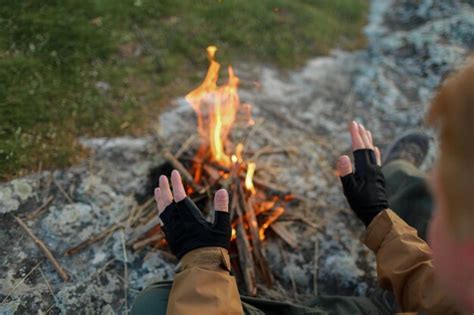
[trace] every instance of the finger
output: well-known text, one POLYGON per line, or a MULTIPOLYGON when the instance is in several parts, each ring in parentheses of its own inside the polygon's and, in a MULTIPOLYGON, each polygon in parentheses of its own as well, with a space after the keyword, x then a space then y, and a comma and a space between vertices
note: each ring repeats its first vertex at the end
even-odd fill
POLYGON ((158 212, 159 215, 163 212, 165 208, 162 201, 160 188, 158 187, 159 188, 155 188, 154 193, 154 197, 157 204, 158 212))
POLYGON ((162 175, 159 180, 159 185, 161 193, 161 199, 163 204, 165 208, 170 204, 172 203, 173 199, 168 180, 166 176, 162 175))
POLYGON ((377 165, 381 166, 381 154, 380 150, 376 145, 374 148, 377 164, 377 165))
POLYGON ((176 170, 173 170, 171 174, 171 181, 173 193, 173 197, 176 203, 182 200, 186 197, 186 193, 183 185, 182 180, 180 173, 176 170))
POLYGON ((350 159, 347 155, 343 155, 337 160, 337 164, 336 166, 339 177, 342 177, 352 173, 352 164, 350 159))
POLYGON ((354 122, 351 122, 349 129, 351 137, 352 145, 352 149, 353 151, 364 148, 364 145, 359 133, 359 127, 357 123, 358 122, 352 121, 354 122))
POLYGON ((367 130, 367 134, 370 145, 373 147, 373 138, 372 134, 370 130, 367 130))
POLYGON ((217 211, 228 212, 228 209, 229 199, 227 190, 223 189, 219 189, 215 194, 214 199, 214 209, 217 211))
POLYGON ((362 124, 359 124, 359 133, 361 138, 364 145, 364 147, 362 148, 369 149, 373 149, 373 147, 370 142, 368 136, 367 132, 365 128, 362 124))

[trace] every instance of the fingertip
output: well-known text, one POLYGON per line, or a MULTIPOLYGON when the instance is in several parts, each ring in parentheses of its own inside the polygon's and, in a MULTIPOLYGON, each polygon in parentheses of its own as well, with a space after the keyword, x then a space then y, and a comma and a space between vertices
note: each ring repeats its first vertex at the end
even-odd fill
POLYGON ((374 150, 375 154, 377 163, 380 167, 381 165, 381 153, 380 149, 376 146, 375 145, 374 150))
POLYGON ((352 173, 352 164, 350 158, 346 155, 342 155, 344 156, 339 157, 337 161, 337 165, 336 166, 338 174, 340 177, 345 176, 351 173, 352 173))
POLYGON ((229 198, 228 193, 226 189, 220 189, 215 193, 214 200, 214 207, 216 211, 219 211, 228 212, 228 208, 229 198))
POLYGON ((178 170, 174 169, 173 170, 171 173, 171 177, 180 177, 180 174, 178 170))
POLYGON ((156 201, 158 201, 158 199, 159 199, 161 195, 161 191, 159 187, 158 187, 154 189, 154 196, 156 201))

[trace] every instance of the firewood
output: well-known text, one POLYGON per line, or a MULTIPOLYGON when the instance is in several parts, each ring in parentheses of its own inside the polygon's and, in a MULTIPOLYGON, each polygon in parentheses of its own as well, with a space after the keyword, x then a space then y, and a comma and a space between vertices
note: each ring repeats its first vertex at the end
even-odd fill
POLYGON ((249 204, 249 200, 245 198, 245 194, 242 186, 242 182, 239 180, 237 184, 238 190, 237 194, 239 198, 240 206, 247 218, 247 221, 250 233, 251 241, 253 246, 252 250, 255 259, 258 264, 260 270, 263 278, 266 284, 270 287, 273 282, 273 278, 269 268, 268 263, 264 255, 262 250, 262 246, 259 235, 259 231, 257 219, 252 204, 249 204))
POLYGON ((250 246, 245 229, 242 215, 242 211, 240 207, 237 194, 239 193, 235 184, 232 190, 231 211, 235 214, 237 218, 236 231, 236 242, 238 253, 239 263, 240 267, 247 293, 251 296, 256 296, 257 290, 255 270, 255 266, 252 255, 250 246))
POLYGON ((27 226, 25 222, 19 218, 13 215, 12 214, 13 217, 21 227, 35 243, 43 253, 46 257, 52 264, 60 276, 65 282, 69 281, 69 276, 64 269, 56 259, 52 253, 42 240, 41 240, 35 236, 31 229, 27 226))
POLYGON ((191 186, 195 191, 199 192, 203 192, 204 188, 200 186, 200 185, 196 183, 191 175, 183 165, 169 150, 165 149, 163 153, 164 158, 176 169, 179 171, 183 178, 185 182, 191 186))
POLYGON ((164 235, 160 232, 155 234, 154 234, 149 237, 136 242, 132 245, 132 249, 136 251, 152 243, 163 240, 164 239, 164 235))
POLYGON ((123 225, 124 224, 121 222, 114 224, 109 227, 103 231, 85 240, 77 245, 66 250, 65 253, 67 256, 71 256, 76 254, 81 251, 95 243, 100 241, 105 238, 109 235, 114 232, 119 228, 123 226, 123 225))
POLYGON ((144 225, 138 226, 134 228, 132 234, 129 238, 127 242, 127 246, 131 246, 139 240, 152 229, 156 229, 157 225, 159 228, 160 224, 160 220, 157 213, 156 212, 156 216, 154 218, 144 225))
POLYGON ((292 248, 295 249, 298 247, 298 243, 296 237, 288 231, 283 222, 275 222, 269 226, 272 230, 276 234, 292 248))

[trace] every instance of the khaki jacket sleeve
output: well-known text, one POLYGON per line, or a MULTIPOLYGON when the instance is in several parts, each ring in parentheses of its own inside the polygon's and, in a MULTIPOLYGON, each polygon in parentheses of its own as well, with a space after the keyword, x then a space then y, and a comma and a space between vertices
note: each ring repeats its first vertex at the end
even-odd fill
POLYGON ((378 277, 381 287, 393 291, 397 301, 403 311, 409 312, 416 311, 422 311, 432 314, 457 314, 455 307, 446 295, 444 290, 437 281, 432 260, 431 250, 427 244, 417 236, 417 231, 406 223, 391 210, 385 210, 376 217, 368 227, 364 242, 376 255, 378 277))
POLYGON ((230 275, 231 266, 228 251, 222 248, 216 247, 205 247, 188 252, 181 260, 181 270, 175 277, 168 301, 167 315, 183 315, 190 314, 194 315, 209 314, 243 314, 242 306, 235 278, 230 275))

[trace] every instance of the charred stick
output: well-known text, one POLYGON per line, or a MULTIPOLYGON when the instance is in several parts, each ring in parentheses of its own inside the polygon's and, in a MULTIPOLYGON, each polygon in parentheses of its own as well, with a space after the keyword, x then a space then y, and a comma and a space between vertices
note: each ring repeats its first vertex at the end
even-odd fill
POLYGON ((270 225, 270 227, 273 231, 274 232, 293 249, 297 249, 298 245, 297 241, 294 235, 290 233, 284 225, 280 222, 274 222, 274 223, 270 225))
POLYGON ((136 242, 132 245, 132 249, 136 251, 152 243, 163 240, 164 239, 164 235, 160 232, 155 234, 154 234, 149 237, 136 242))
POLYGON ((242 186, 242 182, 238 181, 238 194, 240 206, 244 211, 245 215, 247 216, 252 245, 253 245, 253 253, 263 277, 264 281, 266 282, 267 286, 271 286, 273 281, 272 275, 269 269, 268 263, 263 253, 260 239, 259 235, 259 231, 257 219, 252 205, 249 200, 245 198, 245 193, 242 186))
POLYGON ((194 190, 198 192, 201 192, 205 189, 196 183, 191 175, 179 160, 169 151, 165 149, 163 155, 166 160, 175 168, 179 171, 186 183, 188 183, 194 190))
POLYGON ((253 259, 250 246, 245 229, 242 215, 242 211, 240 207, 238 198, 237 181, 234 181, 234 186, 232 190, 232 199, 231 210, 237 218, 236 233, 236 243, 237 245, 239 262, 245 285, 247 292, 250 296, 256 296, 257 290, 256 279, 253 259))
POLYGON ((42 240, 41 240, 35 236, 31 229, 27 226, 25 222, 19 218, 13 215, 12 214, 13 217, 22 228, 35 243, 43 253, 46 257, 52 264, 60 276, 65 282, 69 281, 69 276, 53 255, 49 249, 42 240))

